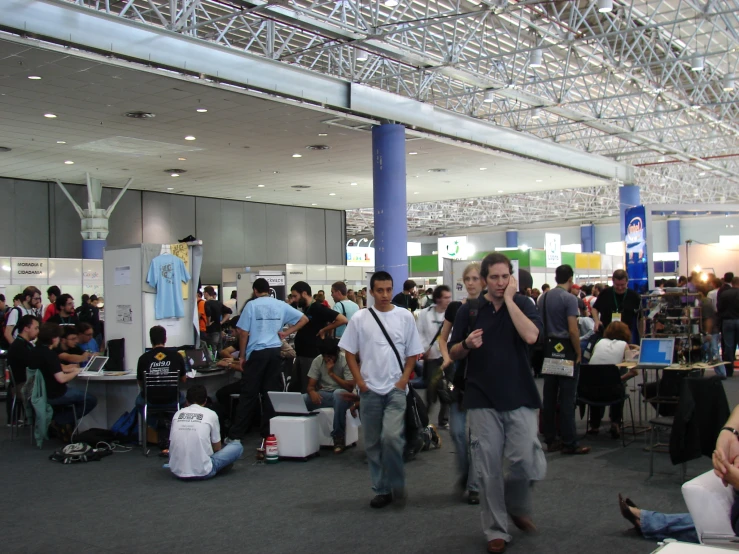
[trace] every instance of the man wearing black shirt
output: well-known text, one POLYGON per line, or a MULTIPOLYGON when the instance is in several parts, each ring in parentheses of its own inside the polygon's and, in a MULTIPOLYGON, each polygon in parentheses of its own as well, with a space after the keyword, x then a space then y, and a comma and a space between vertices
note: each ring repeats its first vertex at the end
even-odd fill
POLYGON ((308 374, 313 360, 320 355, 319 343, 330 331, 348 323, 346 317, 313 300, 311 286, 302 281, 298 281, 291 288, 290 298, 307 317, 309 321, 297 332, 294 343, 297 359, 297 376, 300 387, 300 392, 306 393, 308 384, 308 374))
POLYGON ((68 294, 62 294, 57 297, 55 304, 57 309, 57 313, 48 319, 48 322, 58 324, 62 326, 75 326, 80 322, 75 312, 74 300, 72 296, 68 294))
POLYGON ((486 284, 488 292, 480 298, 476 318, 469 335, 470 303, 463 305, 458 310, 450 343, 450 358, 457 360, 467 358, 467 374, 463 408, 468 410, 471 449, 480 490, 483 530, 488 541, 488 552, 503 553, 511 537, 508 531, 508 515, 512 517, 514 524, 525 532, 534 532, 536 528, 530 516, 531 511, 530 498, 531 482, 543 479, 546 466, 544 454, 537 437, 537 410, 542 406, 529 361, 529 347, 536 342, 543 326, 535 305, 529 298, 516 294, 517 286, 509 259, 499 252, 487 256, 482 262, 480 273, 486 284), (504 475, 503 457, 509 458, 508 474, 504 475))
MULTIPOLYGON (((157 325, 152 327, 149 333, 152 349, 140 356, 137 366, 137 380, 141 392, 136 400, 136 405, 142 408, 144 404, 144 397, 145 381, 147 376, 178 375, 184 384, 186 377, 186 370, 183 357, 174 349, 169 349, 165 347, 167 337, 165 328, 157 325)), ((146 401, 149 406, 177 408, 176 404, 169 402, 169 397, 165 392, 163 396, 156 386, 151 388, 146 392, 147 396, 146 401)), ((184 395, 180 394, 180 403, 184 406, 184 395)))
POLYGON ((43 376, 46 387, 47 402, 52 406, 74 406, 74 410, 62 410, 55 413, 54 419, 58 424, 71 425, 75 423, 74 415, 81 418, 92 410, 97 404, 97 399, 92 395, 80 389, 67 387, 67 383, 73 380, 81 372, 83 368, 62 365, 55 351, 59 343, 61 335, 61 327, 55 323, 47 322, 41 326, 37 340, 37 345, 32 354, 28 367, 39 370, 43 376))
POLYGON ((419 303, 417 297, 416 283, 412 280, 406 280, 403 285, 403 291, 394 296, 392 300, 392 304, 399 307, 407 309, 413 312, 419 308, 419 303))
POLYGON ((211 348, 218 352, 221 350, 222 323, 228 320, 230 315, 232 314, 232 310, 219 301, 213 287, 208 286, 203 289, 205 301, 205 311, 207 320, 206 331, 206 341, 211 348))
POLYGON ((739 277, 734 277, 731 282, 731 288, 722 291, 718 298, 718 316, 721 322, 723 346, 722 351, 722 358, 725 363, 726 375, 730 378, 733 374, 736 348, 739 343, 739 277))
POLYGON ((594 322, 596 332, 602 332, 613 321, 621 321, 633 330, 641 302, 639 294, 632 290, 627 288, 628 276, 624 269, 615 270, 612 276, 613 285, 600 293, 595 302, 591 307, 591 311, 594 322))
MULTIPOLYGON (((17 327, 19 331, 15 339, 9 348, 7 360, 15 385, 15 389, 13 392, 18 402, 22 402, 22 387, 26 380, 26 369, 29 365, 32 353, 35 347, 32 343, 37 337, 39 332, 39 318, 29 315, 24 315, 20 319, 17 327)), ((11 420, 10 412, 12 407, 12 401, 6 401, 6 407, 8 414, 8 421, 11 420)))
POLYGON ((78 345, 78 331, 76 327, 72 326, 62 326, 62 331, 63 335, 58 346, 55 350, 62 364, 74 364, 84 367, 93 355, 93 353, 83 351, 78 345))

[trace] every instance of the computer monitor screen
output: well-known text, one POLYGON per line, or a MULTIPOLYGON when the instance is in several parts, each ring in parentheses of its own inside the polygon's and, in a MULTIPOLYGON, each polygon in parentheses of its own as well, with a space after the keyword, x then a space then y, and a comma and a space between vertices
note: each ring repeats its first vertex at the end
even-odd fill
POLYGON ((646 338, 641 341, 639 364, 654 365, 661 365, 666 366, 671 364, 673 360, 674 342, 674 338, 664 338, 658 339, 650 338, 646 338))

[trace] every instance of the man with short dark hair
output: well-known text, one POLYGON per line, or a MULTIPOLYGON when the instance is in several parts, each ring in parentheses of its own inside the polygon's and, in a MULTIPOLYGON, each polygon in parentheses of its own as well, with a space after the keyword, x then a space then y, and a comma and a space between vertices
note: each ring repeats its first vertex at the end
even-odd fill
POLYGON ((461 305, 457 314, 449 346, 451 359, 467 358, 467 372, 463 408, 468 410, 471 450, 478 479, 483 530, 488 541, 488 552, 501 553, 511 539, 508 529, 509 514, 516 526, 526 532, 534 532, 536 528, 531 518, 531 482, 544 479, 546 460, 537 436, 537 411, 541 405, 539 395, 531 370, 529 348, 536 343, 542 328, 542 322, 533 301, 517 293, 518 287, 510 260, 501 253, 488 254, 481 264, 480 275, 487 285, 487 293, 480 297, 473 329, 467 334, 470 318, 470 304, 461 305), (504 469, 504 458, 511 463, 504 469))
POLYGON ((67 325, 61 328, 63 333, 56 351, 61 363, 71 365, 75 365, 84 367, 88 361, 93 355, 93 353, 85 351, 78 346, 78 331, 76 327, 67 325))
POLYGON ((301 393, 307 393, 308 380, 307 376, 313 361, 319 354, 319 343, 330 331, 347 324, 348 318, 314 300, 310 285, 304 281, 299 281, 291 286, 291 298, 308 318, 308 323, 300 329, 295 337, 295 349, 297 358, 296 365, 296 371, 301 393))
POLYGON ((228 444, 222 448, 221 441, 219 420, 216 413, 205 407, 208 398, 206 388, 201 385, 195 385, 187 390, 187 405, 175 413, 172 421, 170 434, 169 465, 170 471, 177 477, 184 480, 204 480, 214 477, 218 472, 234 463, 243 454, 243 447, 240 442, 228 444))
POLYGON ((615 270, 612 276, 613 285, 600 293, 591 307, 591 312, 594 322, 596 332, 603 332, 612 321, 621 321, 633 331, 641 303, 640 295, 628 288, 628 275, 623 269, 615 270))
POLYGON ((84 293, 81 298, 81 304, 75 311, 77 317, 79 322, 89 324, 93 330, 93 337, 97 336, 101 333, 99 315, 99 309, 91 303, 91 297, 84 293))
POLYGON ((353 317, 341 339, 339 347, 345 350, 347 362, 360 392, 360 409, 365 441, 365 447, 373 490, 376 495, 369 504, 373 508, 382 508, 394 501, 404 502, 406 497, 403 458, 407 386, 418 354, 423 352, 413 316, 407 310, 398 308, 392 304, 393 283, 392 276, 383 270, 373 273, 370 282, 370 293, 374 299, 374 307, 359 312, 353 317), (385 331, 391 339, 391 344, 385 336, 385 331), (361 368, 357 357, 361 355, 361 368))
POLYGON ((542 294, 543 294, 550 290, 551 287, 550 286, 548 283, 544 283, 542 286, 541 290, 542 294))
MULTIPOLYGON (((16 387, 13 393, 16 397, 18 402, 22 402, 22 390, 23 386, 26 381, 26 370, 29 366, 34 348, 33 340, 35 341, 39 332, 39 320, 36 316, 28 315, 23 315, 17 324, 18 334, 8 350, 7 361, 16 387)), ((8 420, 10 423, 10 412, 12 405, 12 401, 8 398, 6 401, 8 416, 8 420)))
POLYGON ((725 363, 726 374, 728 378, 733 376, 736 347, 739 345, 739 277, 734 277, 731 282, 731 288, 723 291, 718 298, 718 316, 721 322, 722 328, 722 339, 723 343, 722 352, 722 358, 725 363))
POLYGON ((281 349, 282 339, 299 330, 308 323, 308 318, 303 314, 286 303, 271 297, 269 284, 265 278, 257 278, 252 285, 254 298, 245 305, 237 325, 237 331, 239 338, 239 355, 242 371, 241 392, 233 424, 229 431, 227 442, 240 441, 250 427, 262 394, 262 416, 261 435, 266 438, 269 434, 269 420, 275 413, 267 392, 283 390, 280 384, 281 349), (283 331, 286 324, 291 326, 283 331))
MULTIPOLYGON (((348 292, 345 282, 339 281, 331 285, 331 296, 335 303, 333 309, 335 311, 341 314, 350 321, 352 316, 359 310, 359 306, 355 302, 348 298, 348 292)), ((335 329, 335 334, 336 338, 341 338, 346 328, 346 325, 341 325, 335 329)))
POLYGON ((410 310, 411 312, 415 312, 419 307, 419 303, 417 297, 417 284, 412 280, 409 279, 404 282, 402 292, 394 296, 391 303, 396 306, 410 310))
POLYGON ((46 322, 53 316, 57 314, 57 309, 56 302, 57 298, 61 295, 61 289, 57 286, 50 286, 47 290, 47 297, 50 303, 43 310, 43 314, 42 323, 46 322))
POLYGON ((6 304, 6 298, 4 294, 0 294, 0 317, 4 319, 5 316, 9 309, 9 308, 6 304))
POLYGON ((554 339, 565 348, 563 352, 569 350, 574 354, 575 360, 545 360, 544 365, 552 362, 571 366, 573 370, 572 377, 553 374, 544 374, 543 412, 542 410, 543 432, 550 453, 561 449, 563 454, 586 454, 590 452, 590 447, 579 447, 577 437, 575 415, 575 399, 581 358, 580 339, 578 324, 579 309, 577 299, 570 291, 573 284, 574 271, 571 266, 565 264, 556 268, 555 275, 557 286, 541 296, 538 302, 538 307, 543 320, 548 339, 554 339), (559 418, 561 434, 561 441, 557 440, 556 415, 557 405, 561 409, 559 418))
POLYGON ((66 293, 56 297, 56 314, 49 318, 47 321, 52 323, 56 323, 62 326, 75 326, 80 322, 75 312, 74 299, 71 295, 66 293))
POLYGON ((206 334, 206 341, 213 351, 217 354, 221 349, 222 323, 228 320, 232 313, 231 309, 227 307, 218 300, 215 290, 212 286, 206 286, 203 290, 205 301, 205 311, 207 319, 206 334))
POLYGON ((22 301, 20 306, 14 306, 7 316, 5 331, 4 337, 8 345, 12 343, 18 331, 16 327, 21 317, 25 315, 31 315, 39 317, 41 312, 41 306, 42 302, 40 290, 34 286, 30 286, 25 288, 21 294, 22 301))

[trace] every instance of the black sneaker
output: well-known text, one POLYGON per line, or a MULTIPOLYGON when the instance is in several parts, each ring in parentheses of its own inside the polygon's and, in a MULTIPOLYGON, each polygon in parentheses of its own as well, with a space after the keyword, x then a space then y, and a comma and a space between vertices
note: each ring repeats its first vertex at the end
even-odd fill
POLYGON ((468 496, 468 504, 473 505, 478 505, 480 502, 479 496, 479 492, 477 491, 469 491, 468 496))
POLYGON ((393 498, 392 494, 386 494, 382 495, 378 495, 373 498, 370 503, 371 508, 379 509, 383 508, 392 502, 393 498))

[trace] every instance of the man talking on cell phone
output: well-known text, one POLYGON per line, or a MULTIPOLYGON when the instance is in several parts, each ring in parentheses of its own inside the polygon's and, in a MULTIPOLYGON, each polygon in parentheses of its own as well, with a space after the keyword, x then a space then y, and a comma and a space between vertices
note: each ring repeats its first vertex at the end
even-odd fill
POLYGON ((471 454, 478 477, 483 531, 488 542, 488 552, 502 553, 511 539, 508 529, 508 515, 512 517, 514 524, 525 532, 534 532, 536 528, 531 518, 530 486, 532 481, 543 479, 546 469, 545 457, 537 436, 537 410, 541 407, 540 397, 534 381, 529 359, 529 346, 535 344, 544 327, 535 306, 528 297, 516 294, 518 285, 508 257, 495 252, 485 257, 481 264, 480 275, 487 287, 487 293, 479 298, 476 322, 468 335, 469 303, 460 307, 455 320, 452 337, 449 342, 451 359, 467 359, 466 385, 463 406, 469 413, 471 454), (503 457, 510 460, 508 472, 504 474, 503 457))
POLYGON ((364 431, 365 445, 373 491, 376 495, 369 504, 373 508, 382 508, 395 501, 402 505, 406 497, 403 458, 407 386, 418 355, 424 352, 411 311, 392 305, 393 277, 385 271, 378 271, 370 278, 370 292, 374 300, 374 307, 356 313, 349 322, 339 344, 340 348, 344 350, 348 366, 360 391, 360 415, 364 431), (361 370, 357 357, 361 356, 361 370))

